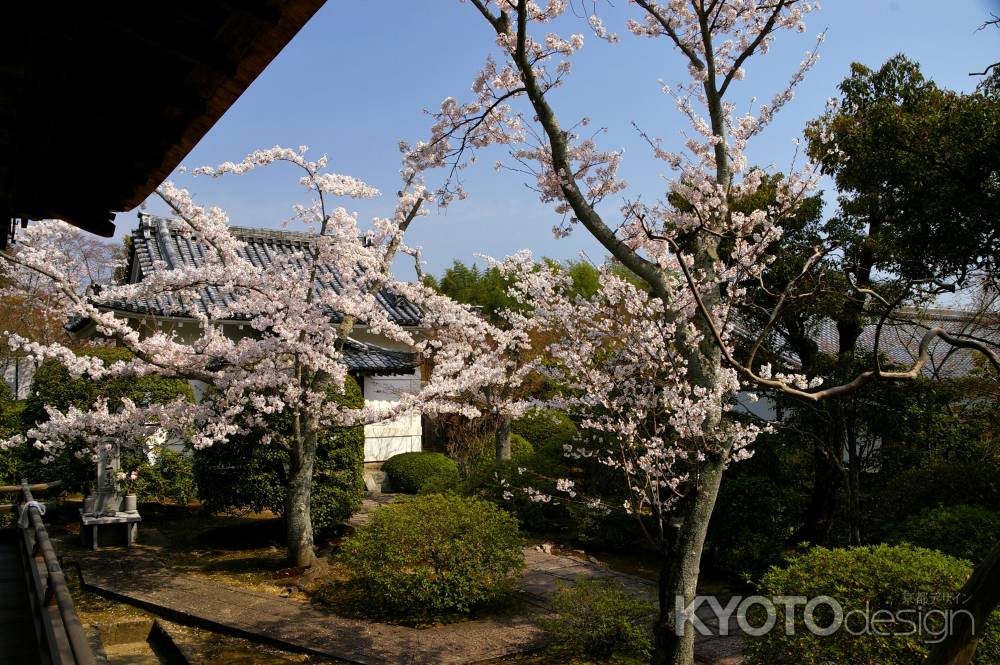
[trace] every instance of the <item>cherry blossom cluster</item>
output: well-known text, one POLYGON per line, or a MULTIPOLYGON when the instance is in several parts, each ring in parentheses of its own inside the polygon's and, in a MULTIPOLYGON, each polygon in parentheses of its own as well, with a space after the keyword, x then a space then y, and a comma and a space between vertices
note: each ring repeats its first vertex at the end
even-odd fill
MULTIPOLYGON (((509 295, 531 311, 532 326, 547 333, 544 365, 533 367, 562 387, 557 395, 533 404, 574 413, 583 431, 580 440, 565 447, 564 454, 571 459, 588 458, 621 471, 631 492, 627 510, 661 516, 688 490, 687 481, 693 467, 707 455, 727 454, 734 461, 750 456, 750 445, 763 429, 756 425, 711 418, 715 410, 732 410, 740 384, 733 369, 724 369, 722 378, 710 390, 694 384, 689 376, 688 359, 702 340, 693 325, 694 309, 666 316, 662 300, 605 266, 601 270, 599 291, 591 298, 569 296, 569 277, 556 266, 534 262, 525 251, 494 263, 510 282, 509 295)), ((532 501, 576 500, 596 508, 606 509, 600 498, 580 496, 573 479, 550 479, 548 489, 530 485, 523 490, 532 501)), ((509 484, 503 485, 504 494, 512 493, 509 484)))
POLYGON ((355 215, 333 201, 378 196, 378 190, 351 176, 325 172, 326 157, 310 162, 302 149, 274 148, 252 152, 244 161, 194 169, 193 176, 216 178, 240 174, 276 163, 290 164, 303 174, 299 182, 314 200, 296 207, 292 223, 302 229, 298 250, 255 266, 222 210, 198 205, 186 190, 168 181, 155 194, 174 213, 168 231, 197 242, 206 249, 200 263, 153 270, 140 281, 81 292, 74 257, 64 251, 77 231, 59 221, 33 223, 19 238, 15 251, 2 254, 9 269, 44 276, 59 297, 50 303, 54 317, 92 319, 99 336, 132 352, 132 359, 108 366, 59 344, 42 344, 12 335, 9 343, 36 359, 55 358, 75 377, 102 378, 153 374, 197 382, 209 388, 196 405, 181 399, 165 404, 101 403, 89 410, 49 411, 49 420, 28 432, 28 439, 51 458, 71 441, 85 440, 95 452, 110 439, 138 444, 159 428, 203 448, 264 423, 269 414, 291 411, 301 414, 307 428, 348 426, 383 421, 422 406, 427 411, 459 411, 473 417, 479 413, 455 396, 513 380, 502 361, 524 343, 518 329, 498 330, 469 309, 418 284, 396 278, 390 270, 396 252, 419 253, 403 243, 404 233, 430 196, 415 173, 406 178, 392 217, 376 219, 364 230, 355 215), (433 368, 422 392, 400 395, 398 402, 368 404, 362 408, 347 408, 328 398, 330 389, 340 390, 348 373, 344 349, 356 325, 370 332, 411 347, 433 368), (116 303, 160 302, 168 314, 195 319, 197 334, 186 338, 153 322, 138 323, 113 312, 116 303), (393 320, 379 301, 387 291, 414 303, 423 316, 420 333, 393 320), (209 287, 222 296, 205 310, 200 307, 200 291, 209 287), (231 334, 235 322, 250 334, 231 334))
MULTIPOLYGON (((690 0, 631 0, 641 16, 626 23, 630 32, 641 37, 663 38, 681 54, 688 67, 689 80, 674 86, 662 85, 692 126, 680 149, 668 148, 665 141, 638 130, 674 175, 661 195, 628 197, 620 207, 620 220, 597 213, 598 206, 612 195, 627 195, 628 184, 618 176, 623 151, 599 148, 596 133, 585 135, 579 129, 590 125, 589 117, 563 129, 546 97, 553 81, 563 82, 569 60, 583 46, 582 38, 554 36, 549 24, 566 13, 567 3, 523 4, 513 0, 469 0, 494 28, 503 62, 490 59, 473 88, 482 91, 482 80, 502 80, 504 118, 517 118, 516 131, 505 131, 503 122, 493 122, 494 133, 469 131, 476 118, 453 99, 446 100, 450 112, 437 114, 428 145, 438 145, 443 163, 472 163, 476 150, 492 145, 506 145, 515 163, 509 169, 532 176, 541 202, 551 203, 563 220, 552 229, 557 237, 568 235, 583 213, 601 219, 588 221, 588 230, 616 235, 641 262, 651 262, 661 276, 653 286, 668 311, 689 314, 696 309, 712 322, 702 333, 712 332, 716 343, 728 346, 737 322, 730 319, 750 283, 758 281, 772 258, 767 249, 782 237, 781 224, 817 186, 820 171, 811 163, 778 181, 773 201, 748 212, 739 203, 751 199, 769 177, 764 170, 747 166, 746 146, 794 96, 794 91, 819 58, 816 47, 806 53, 783 88, 757 110, 740 115, 726 97, 731 85, 743 79, 750 58, 766 54, 780 31, 804 32, 806 16, 819 9, 819 3, 805 0, 737 0, 708 4, 690 0), (530 102, 528 113, 514 110, 518 100, 530 102), (682 276, 680 283, 666 276, 682 276)), ((602 19, 594 14, 586 22, 597 37, 615 42, 602 19)), ((478 110, 485 100, 480 99, 469 108, 478 110)))
MULTIPOLYGON (((663 193, 631 196, 619 173, 622 151, 598 147, 598 132, 583 134, 589 118, 567 125, 552 106, 547 93, 563 83, 584 40, 552 34, 551 23, 566 13, 567 3, 468 0, 495 31, 499 60, 490 60, 473 89, 483 90, 481 80, 502 81, 503 118, 517 117, 515 132, 496 119, 491 132, 469 133, 486 98, 465 109, 454 99, 446 100, 448 111, 436 114, 429 144, 439 146, 440 164, 468 165, 486 145, 504 145, 515 162, 510 170, 529 175, 541 201, 552 204, 564 220, 554 228, 557 236, 567 235, 574 224, 583 223, 609 251, 641 276, 642 288, 611 270, 602 271, 600 292, 592 299, 568 299, 560 274, 519 255, 499 263, 512 283, 512 293, 552 339, 544 368, 565 390, 549 404, 577 414, 586 439, 565 452, 572 457, 589 458, 623 470, 632 494, 625 509, 662 516, 684 490, 699 461, 710 455, 729 461, 746 457, 759 429, 722 416, 733 404, 743 379, 771 387, 805 390, 817 386, 817 380, 792 374, 757 373, 735 360, 735 335, 745 335, 736 317, 750 283, 758 281, 771 260, 768 248, 782 237, 782 223, 816 187, 819 171, 811 164, 780 179, 748 164, 746 147, 793 97, 795 89, 818 59, 812 48, 794 69, 787 85, 755 110, 740 114, 726 96, 732 85, 744 79, 751 57, 766 54, 780 31, 804 32, 806 17, 820 5, 808 0, 727 0, 723 2, 630 0, 640 15, 625 26, 638 37, 663 38, 681 53, 689 74, 686 83, 660 86, 691 125, 679 147, 636 128, 673 175, 663 193), (745 209, 765 183, 775 194, 756 209, 745 209), (616 219, 599 204, 615 195, 625 196, 616 219)), ((579 492, 564 479, 554 479, 548 492, 531 487, 531 498, 540 501, 579 492)), ((594 36, 615 43, 616 36, 597 15, 586 18, 594 36)))

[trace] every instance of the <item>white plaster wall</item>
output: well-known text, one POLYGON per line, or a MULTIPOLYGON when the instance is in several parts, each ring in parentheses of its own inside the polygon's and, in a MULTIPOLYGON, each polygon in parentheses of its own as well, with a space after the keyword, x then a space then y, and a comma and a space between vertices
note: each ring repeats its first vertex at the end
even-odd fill
POLYGON ((750 414, 755 416, 766 422, 774 422, 778 420, 777 413, 774 402, 770 399, 766 397, 761 397, 755 401, 745 392, 740 392, 737 396, 737 403, 734 409, 737 413, 741 412, 750 414))
MULTIPOLYGON (((380 462, 400 453, 421 451, 422 427, 420 413, 414 413, 389 421, 365 426, 365 462, 380 462)), ((366 403, 371 404, 396 402, 403 393, 416 392, 420 387, 420 375, 418 369, 410 374, 373 377, 369 376, 364 378, 364 395, 366 403)))

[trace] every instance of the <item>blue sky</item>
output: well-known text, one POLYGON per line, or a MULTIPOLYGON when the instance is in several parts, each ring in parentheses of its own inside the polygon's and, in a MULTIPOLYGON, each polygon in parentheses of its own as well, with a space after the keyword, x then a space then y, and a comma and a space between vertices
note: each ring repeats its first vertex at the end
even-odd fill
MULTIPOLYGON (((429 121, 423 110, 437 107, 446 96, 469 100, 469 86, 494 46, 488 27, 472 6, 453 0, 329 0, 183 162, 190 167, 239 159, 257 147, 309 145, 313 155, 329 154, 331 170, 357 176, 387 193, 374 201, 344 202, 364 220, 391 213, 399 168, 398 141, 426 138, 429 121)), ((1000 0, 825 0, 822 11, 811 15, 807 35, 780 34, 770 54, 752 60, 735 99, 743 109, 751 96, 767 98, 780 89, 821 30, 828 31, 819 62, 771 128, 750 146, 751 162, 786 170, 794 153, 792 142, 807 121, 819 114, 854 60, 875 67, 899 51, 920 62, 925 75, 944 87, 970 91, 978 80, 967 75, 1000 58, 1000 30, 976 31, 991 11, 1000 14, 1000 0)), ((583 19, 570 14, 555 28, 561 33, 584 32, 587 45, 574 59, 574 72, 552 100, 565 126, 587 115, 593 128, 608 128, 599 141, 602 148, 626 150, 621 173, 631 183, 626 195, 652 201, 664 192, 664 165, 653 159, 631 123, 679 148, 685 124, 657 82, 675 83, 685 78, 685 64, 662 40, 636 39, 624 29, 625 18, 636 15, 625 0, 597 2, 604 24, 621 35, 621 43, 609 46, 589 33, 583 19)), ((550 229, 560 218, 527 188, 525 176, 491 168, 503 151, 487 151, 464 178, 470 198, 418 220, 408 237, 409 244, 422 246, 428 270, 437 275, 455 259, 473 262, 475 253, 503 256, 525 247, 540 255, 573 259, 582 251, 599 261, 604 254, 581 228, 568 239, 554 240, 550 229)), ((278 166, 251 175, 212 181, 181 176, 174 179, 192 191, 200 203, 224 208, 235 225, 277 227, 290 213, 292 204, 302 200, 292 170, 278 166)), ((135 227, 135 211, 117 215, 118 237, 135 227)), ((439 182, 440 174, 430 173, 427 184, 439 182)))

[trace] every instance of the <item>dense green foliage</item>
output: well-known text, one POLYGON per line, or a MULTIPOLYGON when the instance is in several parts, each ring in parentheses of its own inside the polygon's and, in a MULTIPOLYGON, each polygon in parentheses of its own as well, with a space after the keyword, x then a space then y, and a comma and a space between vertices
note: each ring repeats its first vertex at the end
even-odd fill
MULTIPOLYGON (((505 309, 518 309, 522 307, 507 294, 508 282, 494 266, 482 270, 475 264, 468 266, 461 261, 455 260, 439 279, 429 275, 425 279, 425 284, 461 303, 481 307, 485 316, 493 320, 499 320, 498 314, 505 309)), ((589 263, 581 261, 568 261, 562 264, 546 259, 549 264, 562 266, 571 278, 573 293, 588 296, 596 292, 598 286, 597 269, 589 263)))
MULTIPOLYGON (((878 545, 845 549, 814 548, 792 558, 786 568, 773 568, 761 579, 759 593, 766 597, 782 596, 831 597, 843 607, 848 624, 829 636, 814 635, 805 626, 802 606, 796 610, 794 635, 786 635, 780 620, 776 628, 762 636, 746 639, 747 665, 821 665, 827 663, 877 663, 881 665, 910 665, 921 662, 930 650, 926 641, 936 639, 942 629, 942 618, 930 611, 946 609, 971 572, 969 563, 934 551, 905 545, 878 545), (846 615, 853 610, 870 611, 887 610, 893 613, 891 621, 877 626, 883 636, 871 631, 859 635, 865 622, 860 614, 846 615), (906 620, 914 621, 918 614, 894 614, 903 610, 914 610, 923 615, 924 634, 914 634, 906 620)), ((1000 658, 1000 613, 994 613, 986 630, 986 639, 977 652, 975 663, 982 665, 997 663, 1000 658)), ((831 626, 834 614, 828 605, 822 604, 815 609, 815 623, 821 627, 831 626)), ((750 608, 750 625, 759 626, 764 623, 761 606, 750 608)))
POLYGON ((481 307, 487 317, 495 319, 500 311, 507 309, 516 304, 506 293, 508 284, 497 268, 492 267, 482 270, 475 264, 468 266, 457 259, 443 274, 439 280, 430 275, 425 278, 426 284, 459 302, 481 307))
MULTIPOLYGON (((271 511, 277 514, 283 514, 287 492, 287 451, 280 444, 281 437, 291 432, 291 418, 286 415, 273 419, 270 432, 276 439, 267 445, 261 443, 262 432, 254 431, 233 438, 227 443, 194 451, 194 469, 199 495, 208 510, 214 512, 271 511)), ((310 506, 313 529, 321 531, 338 526, 359 508, 364 489, 363 469, 364 453, 364 437, 363 426, 344 428, 331 428, 320 435, 317 449, 310 506)), ((342 394, 330 392, 330 398, 354 409, 363 405, 363 397, 357 382, 348 377, 342 394)))
POLYGON ((706 556, 714 568, 732 578, 744 576, 757 577, 771 566, 780 563, 789 538, 797 523, 798 514, 793 508, 795 500, 787 486, 770 477, 745 474, 723 481, 707 537, 706 556))
POLYGON ((459 469, 455 462, 441 453, 421 451, 397 454, 383 463, 382 468, 389 480, 391 488, 395 491, 412 494, 419 492, 425 483, 432 482, 438 487, 454 486, 459 481, 459 469))
POLYGON ((824 172, 834 178, 839 194, 841 230, 834 230, 838 235, 860 239, 844 247, 851 260, 866 261, 862 254, 872 257, 875 268, 911 279, 964 275, 972 268, 995 268, 1000 248, 1000 181, 994 176, 1000 168, 1000 127, 996 121, 1000 108, 1000 98, 987 89, 966 95, 943 89, 924 77, 918 64, 899 54, 875 70, 855 62, 848 77, 840 84, 841 98, 839 107, 811 124, 807 130, 810 154, 820 160, 824 172), (830 142, 835 143, 839 151, 827 151, 830 142))
POLYGON ((468 492, 489 499, 514 512, 525 529, 537 532, 561 532, 575 544, 604 548, 627 548, 645 540, 641 528, 635 517, 626 514, 620 507, 626 498, 620 471, 591 458, 571 459, 565 455, 564 445, 584 446, 588 443, 579 439, 577 425, 563 411, 532 411, 513 423, 513 430, 533 442, 534 453, 529 456, 504 462, 494 462, 477 470, 468 480, 465 487, 468 492), (570 479, 581 497, 603 497, 605 505, 598 508, 588 507, 586 501, 564 497, 550 502, 537 502, 530 499, 526 490, 531 488, 555 494, 554 485, 558 478, 570 479))
POLYGON ((194 462, 191 455, 165 448, 160 451, 154 463, 150 464, 146 459, 136 464, 129 464, 127 459, 123 457, 123 469, 134 469, 139 473, 134 489, 140 501, 156 501, 162 503, 169 500, 178 505, 185 506, 198 495, 194 472, 194 462))
MULTIPOLYGON (((64 411, 73 406, 84 409, 93 405, 98 398, 107 398, 112 409, 126 397, 139 404, 164 403, 179 397, 194 400, 193 390, 186 381, 153 375, 104 379, 95 381, 83 378, 72 378, 65 366, 53 360, 45 360, 33 375, 31 394, 25 402, 23 417, 25 423, 29 425, 47 420, 46 406, 64 411)), ((79 355, 98 357, 107 367, 119 362, 128 362, 132 356, 127 350, 113 347, 95 347, 82 350, 79 355)))
POLYGON ((988 458, 971 461, 938 461, 904 471, 889 481, 882 495, 881 506, 888 520, 895 520, 942 505, 948 506, 965 505, 979 506, 995 512, 1000 512, 1000 462, 988 458))
POLYGON ((532 410, 512 423, 512 431, 531 443, 537 451, 544 451, 548 454, 562 454, 563 446, 573 443, 578 434, 578 429, 575 423, 563 412, 555 410, 532 410))
MULTIPOLYGON (((20 412, 23 404, 13 400, 13 395, 5 384, 0 383, 0 438, 10 437, 18 433, 21 429, 20 412)), ((13 447, 12 449, 0 449, 0 484, 18 484, 23 479, 22 468, 23 451, 13 447)), ((0 513, 0 528, 4 528, 13 523, 13 515, 0 513)))
MULTIPOLYGON (((491 432, 481 438, 471 447, 470 454, 471 460, 467 467, 472 474, 490 468, 497 463, 495 434, 491 432)), ((528 462, 534 454, 534 446, 524 437, 516 433, 510 434, 511 460, 521 464, 528 462)))
POLYGON ((613 656, 627 656, 637 658, 647 658, 652 650, 652 624, 655 619, 657 609, 654 604, 636 597, 618 581, 610 578, 579 578, 573 585, 561 585, 552 598, 552 615, 542 618, 542 627, 556 640, 554 650, 569 656, 585 656, 597 659, 607 659, 613 656))
POLYGON ((988 552, 1000 539, 1000 514, 978 506, 954 505, 929 509, 907 518, 891 531, 889 542, 903 542, 918 546, 937 550, 954 557, 968 560, 975 564, 985 559, 988 552))
POLYGON ((372 515, 371 521, 345 540, 342 546, 341 560, 351 576, 357 599, 375 616, 387 615, 411 619, 430 618, 465 612, 499 601, 510 594, 523 564, 522 542, 515 518, 489 502, 447 494, 430 494, 385 505, 372 515))
MULTIPOLYGON (((71 407, 86 409, 92 407, 99 398, 106 398, 113 410, 125 397, 138 404, 164 403, 179 398, 194 400, 193 390, 186 381, 152 375, 94 380, 72 377, 66 367, 51 358, 42 363, 33 376, 30 396, 25 402, 21 413, 22 427, 27 429, 48 419, 47 406, 64 412, 71 407)), ((89 457, 76 455, 87 447, 84 442, 74 446, 68 446, 49 463, 42 463, 42 453, 32 448, 22 449, 23 471, 34 480, 61 479, 68 491, 81 491, 95 482, 95 467, 89 457)), ((117 362, 126 362, 132 357, 126 349, 97 347, 83 350, 80 355, 96 356, 108 367, 117 362)), ((139 445, 139 441, 123 442, 125 449, 139 445)))
MULTIPOLYGON (((0 438, 6 438, 16 435, 22 430, 21 417, 21 411, 24 403, 14 402, 8 390, 6 395, 0 396, 0 438)), ((0 450, 0 484, 14 484, 20 482, 22 466, 22 450, 15 448, 0 450)))

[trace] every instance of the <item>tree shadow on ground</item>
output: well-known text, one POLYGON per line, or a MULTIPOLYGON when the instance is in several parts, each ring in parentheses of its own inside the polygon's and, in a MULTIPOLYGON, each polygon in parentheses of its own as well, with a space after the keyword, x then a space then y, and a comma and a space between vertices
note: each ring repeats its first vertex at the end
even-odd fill
POLYGON ((243 550, 264 548, 270 546, 284 546, 286 539, 284 523, 280 518, 243 520, 205 529, 198 534, 196 540, 199 545, 216 549, 235 550, 243 550))

